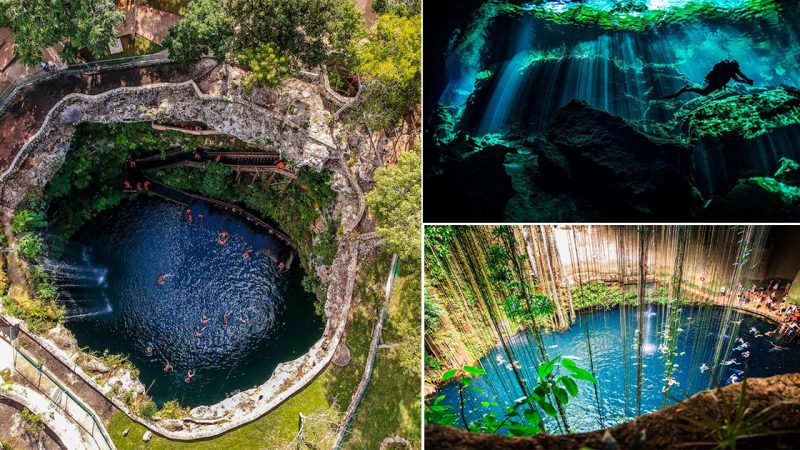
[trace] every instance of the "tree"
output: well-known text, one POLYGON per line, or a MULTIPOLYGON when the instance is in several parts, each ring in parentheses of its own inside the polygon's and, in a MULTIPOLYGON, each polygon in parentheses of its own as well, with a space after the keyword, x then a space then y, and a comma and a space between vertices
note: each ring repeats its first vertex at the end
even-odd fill
POLYGON ((164 47, 168 49, 172 59, 184 65, 188 65, 198 61, 202 56, 213 53, 218 61, 223 61, 232 44, 233 34, 233 20, 221 5, 219 0, 195 0, 189 3, 187 13, 183 18, 170 28, 167 36, 163 42, 164 47))
POLYGON ((386 244, 389 251, 397 253, 399 257, 405 261, 419 264, 420 256, 421 192, 421 176, 420 172, 421 158, 418 146, 416 150, 403 152, 399 156, 397 164, 379 168, 375 173, 376 188, 366 195, 367 204, 375 215, 379 224, 377 231, 386 244))
POLYGON ((108 44, 117 34, 115 26, 124 19, 124 13, 116 9, 114 0, 0 0, 0 27, 10 27, 15 33, 16 54, 24 64, 35 65, 42 61, 42 50, 55 45, 62 41, 66 41, 65 53, 68 60, 71 56, 69 53, 84 48, 97 57, 108 54, 108 44))
POLYGON ((258 86, 273 87, 279 85, 281 81, 292 73, 290 66, 291 62, 289 58, 281 54, 280 50, 275 48, 273 44, 262 44, 256 48, 248 49, 237 55, 237 59, 243 66, 252 72, 243 80, 243 86, 247 89, 251 89, 258 86))
POLYGON ((420 104, 421 94, 421 52, 420 15, 409 18, 388 14, 380 17, 370 35, 369 39, 358 51, 358 70, 366 87, 364 94, 363 109, 370 126, 376 128, 384 128, 395 124, 420 104))
POLYGON ((421 0, 375 0, 373 3, 373 9, 380 14, 392 14, 409 17, 421 14, 421 0))
POLYGON ((334 65, 347 63, 351 56, 353 42, 363 34, 363 23, 353 0, 228 0, 232 17, 238 28, 236 39, 238 49, 256 48, 265 43, 274 45, 302 66, 315 67, 321 64, 334 65))
POLYGON ((204 174, 200 190, 203 195, 214 198, 219 198, 223 196, 229 188, 233 172, 230 168, 221 163, 213 161, 209 161, 205 166, 203 170, 204 174))

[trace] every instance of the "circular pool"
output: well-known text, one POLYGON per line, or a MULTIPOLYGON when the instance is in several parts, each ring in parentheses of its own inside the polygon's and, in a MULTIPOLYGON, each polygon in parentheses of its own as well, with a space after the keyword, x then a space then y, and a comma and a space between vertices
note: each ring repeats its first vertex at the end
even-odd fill
POLYGON ((140 373, 140 379, 158 405, 175 398, 188 407, 216 403, 234 391, 249 389, 266 381, 279 363, 290 361, 304 354, 322 335, 323 321, 314 311, 314 296, 301 288, 303 272, 296 257, 289 271, 280 271, 280 261, 284 261, 288 250, 269 234, 234 215, 200 202, 190 205, 192 216, 191 223, 185 207, 158 199, 144 198, 125 203, 100 215, 82 228, 67 245, 60 261, 50 263, 50 271, 60 287, 67 309, 66 325, 75 335, 79 345, 93 351, 127 355, 140 373), (187 381, 189 370, 195 375, 187 381))
MULTIPOLYGON (((652 412, 713 386, 732 383, 730 376, 766 377, 779 374, 800 372, 800 346, 775 333, 766 334, 777 328, 774 324, 733 310, 727 318, 723 307, 672 307, 670 332, 675 334, 674 347, 663 347, 667 319, 666 306, 648 305, 644 315, 642 370, 641 414, 652 412), (742 348, 738 338, 744 339, 748 347, 742 348), (670 377, 677 383, 666 389, 670 377), (700 370, 704 363, 710 370, 700 370)), ((614 426, 637 417, 637 307, 580 312, 575 323, 568 331, 545 334, 543 339, 549 358, 559 355, 573 359, 580 368, 591 369, 587 340, 588 331, 594 373, 598 381, 597 393, 590 382, 578 381, 579 394, 564 407, 571 432, 583 432, 614 426)), ((515 364, 525 385, 532 386, 538 380, 532 355, 536 350, 536 341, 530 331, 517 333, 509 340, 510 353, 498 345, 478 362, 488 374, 477 378, 471 385, 481 391, 465 389, 465 415, 469 422, 492 410, 503 418, 503 409, 524 395, 511 364, 515 364), (497 406, 482 406, 480 402, 497 402, 497 406)), ((458 411, 458 383, 454 382, 443 387, 437 394, 446 396, 441 404, 453 406, 458 411)), ((546 425, 548 433, 559 433, 559 426, 549 416, 546 425)), ((460 417, 455 426, 464 427, 460 417)))

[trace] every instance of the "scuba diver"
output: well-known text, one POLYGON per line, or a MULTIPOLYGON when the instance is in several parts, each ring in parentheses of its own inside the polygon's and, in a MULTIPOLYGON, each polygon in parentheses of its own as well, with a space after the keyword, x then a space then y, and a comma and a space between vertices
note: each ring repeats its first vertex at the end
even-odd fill
POLYGON ((664 99, 674 99, 687 92, 694 92, 704 96, 721 89, 726 86, 729 81, 733 80, 738 82, 745 83, 752 86, 754 82, 742 73, 736 60, 727 60, 727 59, 716 64, 710 72, 706 75, 705 80, 707 84, 704 88, 698 88, 690 87, 688 84, 675 93, 661 98, 664 99))

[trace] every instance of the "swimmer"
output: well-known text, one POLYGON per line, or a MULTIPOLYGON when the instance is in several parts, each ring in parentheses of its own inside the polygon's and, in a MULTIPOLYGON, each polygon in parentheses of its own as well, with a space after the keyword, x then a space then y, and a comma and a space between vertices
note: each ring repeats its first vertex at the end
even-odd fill
POLYGON ((731 375, 728 380, 729 384, 731 384, 739 382, 741 379, 741 375, 735 373, 731 375))
POLYGON ((149 345, 146 348, 145 353, 148 357, 153 355, 153 347, 149 345))
POLYGON ((170 372, 173 371, 174 368, 173 367, 168 360, 165 365, 163 370, 166 372, 170 372))
POLYGON ((157 285, 161 285, 167 280, 169 276, 172 276, 169 274, 164 274, 160 276, 159 276, 156 281, 157 285))
POLYGON ((735 321, 731 320, 731 323, 738 325, 740 325, 743 320, 744 319, 739 319, 741 320, 735 321))
POLYGON ((202 213, 198 213, 198 218, 201 223, 204 222, 204 214, 202 213))
POLYGON ((703 373, 711 368, 705 363, 704 363, 700 366, 700 370, 702 374, 703 373))
POLYGON ((205 329, 205 328, 202 329, 201 330, 199 326, 195 328, 195 336, 198 337, 202 336, 202 334, 205 329))
POLYGON ((504 359, 502 355, 498 353, 495 357, 496 360, 498 365, 502 365, 505 363, 504 359))
POLYGON ((742 338, 740 337, 736 339, 735 342, 739 343, 744 344, 747 342, 742 338))
POLYGON ((668 389, 674 385, 679 385, 679 382, 672 377, 671 377, 667 379, 667 386, 664 386, 662 389, 662 393, 667 391, 668 389))
POLYGON ((750 346, 746 343, 744 343, 734 348, 734 351, 742 351, 748 348, 750 346))
POLYGON ((192 378, 194 377, 196 372, 193 370, 188 370, 187 372, 187 376, 186 376, 184 381, 187 383, 191 382, 192 378))
POLYGON ((224 326, 225 325, 227 325, 229 321, 229 317, 230 318, 228 313, 225 313, 223 317, 224 326))
POLYGON ((748 351, 746 351, 742 353, 742 356, 745 358, 749 358, 750 354, 750 352, 748 351))
POLYGON ((780 346, 770 341, 770 343, 772 346, 772 348, 770 348, 769 352, 777 351, 781 351, 788 350, 788 348, 780 346))
POLYGON ((240 317, 240 321, 244 324, 248 324, 249 323, 249 319, 246 317, 240 317))
POLYGON ((778 330, 774 330, 770 331, 766 332, 765 331, 764 336, 768 336, 768 337, 775 333, 778 330))
POLYGON ((733 359, 726 361, 721 362, 721 365, 728 366, 733 365, 731 364, 740 365, 740 364, 734 357, 733 359))
POLYGON ((201 320, 201 322, 203 325, 207 325, 209 323, 209 319, 205 316, 203 316, 201 320))
POLYGON ((749 331, 749 333, 754 334, 758 333, 758 331, 755 327, 751 327, 749 331))
POLYGON ((514 367, 518 369, 521 369, 522 368, 519 362, 518 361, 514 361, 513 364, 514 367))
POLYGON ((249 250, 245 250, 243 253, 243 257, 246 258, 250 258, 251 254, 251 251, 249 250))
POLYGON ((513 368, 512 364, 506 364, 506 368, 509 370, 513 370, 513 368))

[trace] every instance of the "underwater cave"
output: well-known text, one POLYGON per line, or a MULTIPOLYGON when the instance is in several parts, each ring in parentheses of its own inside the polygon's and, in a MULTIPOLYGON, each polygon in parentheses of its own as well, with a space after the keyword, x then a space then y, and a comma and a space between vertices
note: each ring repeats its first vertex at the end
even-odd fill
MULTIPOLYGON (((425 274, 426 422, 468 430, 470 435, 453 434, 445 428, 429 428, 426 434, 430 446, 450 449, 456 441, 466 448, 521 448, 535 444, 550 448, 596 445, 601 435, 580 434, 606 429, 630 439, 632 431, 619 429, 652 412, 655 421, 679 423, 672 428, 687 427, 686 435, 673 438, 649 429, 644 448, 664 448, 710 438, 689 421, 698 407, 684 407, 679 415, 667 408, 709 389, 746 385, 749 380, 800 373, 800 363, 794 355, 800 350, 800 252, 800 228, 793 226, 626 226, 570 225, 471 226, 427 226, 425 274), (545 440, 519 442, 494 440, 491 435, 532 436, 545 440), (576 441, 558 441, 557 435, 565 437, 576 441)), ((750 393, 777 404, 795 395, 757 387, 750 393)), ((773 448, 781 442, 773 440, 766 447, 773 448)))
POLYGON ((796 1, 609 1, 605 0, 524 2, 491 0, 466 2, 455 7, 426 2, 426 115, 425 215, 433 222, 460 222, 639 221, 691 221, 740 220, 745 213, 766 221, 796 220, 800 196, 798 165, 800 142, 800 72, 796 71, 800 60, 800 11, 796 1), (685 87, 713 86, 707 93, 687 92, 668 99, 685 87), (738 62, 738 76, 720 64, 725 61, 738 62))

